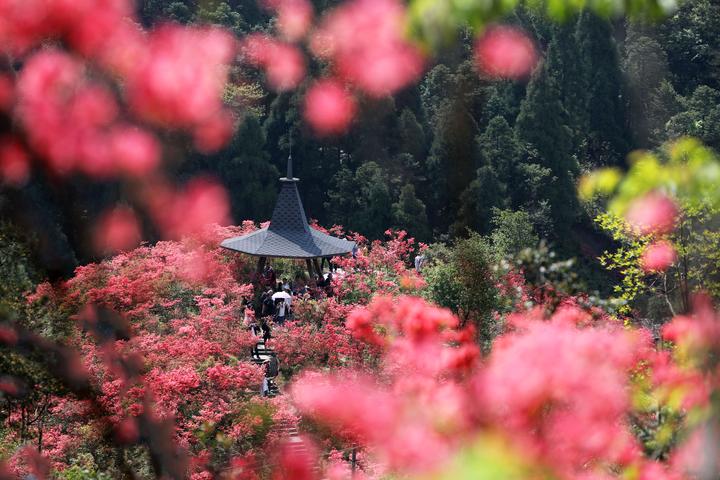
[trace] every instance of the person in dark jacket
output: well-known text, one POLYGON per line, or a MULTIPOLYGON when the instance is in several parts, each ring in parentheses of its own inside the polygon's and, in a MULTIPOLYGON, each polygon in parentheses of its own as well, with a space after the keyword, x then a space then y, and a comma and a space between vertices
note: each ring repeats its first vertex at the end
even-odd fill
POLYGON ((271 337, 271 330, 269 325, 267 321, 267 317, 262 317, 260 321, 260 326, 262 331, 264 343, 265 342, 266 344, 271 337))

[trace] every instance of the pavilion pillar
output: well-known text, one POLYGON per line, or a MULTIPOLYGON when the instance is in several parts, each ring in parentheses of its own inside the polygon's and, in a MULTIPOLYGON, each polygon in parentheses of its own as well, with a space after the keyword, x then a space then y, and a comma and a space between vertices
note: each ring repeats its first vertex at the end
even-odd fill
POLYGON ((262 273, 267 261, 267 257, 259 257, 257 264, 255 278, 254 283, 258 283, 258 285, 260 281, 260 277, 262 273))
POLYGON ((309 281, 316 284, 316 277, 313 270, 313 266, 311 261, 310 259, 306 259, 306 266, 308 271, 309 277, 309 281))
POLYGON ((317 258, 313 258, 312 260, 319 277, 322 277, 322 268, 320 263, 319 263, 317 258))
POLYGON ((260 298, 262 294, 262 289, 258 288, 260 285, 260 280, 265 266, 267 262, 267 257, 258 257, 258 260, 256 270, 252 284, 253 284, 255 310, 258 314, 259 319, 259 313, 261 310, 262 306, 260 302, 260 298))

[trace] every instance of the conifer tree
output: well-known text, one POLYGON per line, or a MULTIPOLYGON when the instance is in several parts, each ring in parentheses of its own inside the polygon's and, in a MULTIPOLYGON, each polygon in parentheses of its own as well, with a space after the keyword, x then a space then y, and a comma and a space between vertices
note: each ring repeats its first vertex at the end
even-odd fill
POLYGON ((572 143, 573 152, 577 152, 589 127, 589 113, 587 109, 589 88, 589 79, 584 70, 584 65, 579 61, 581 53, 575 38, 575 31, 578 19, 568 19, 564 24, 555 25, 552 29, 553 34, 546 59, 547 67, 557 80, 560 91, 561 101, 568 114, 569 121, 568 125, 571 129, 573 134, 572 143))
POLYGON ((503 208, 506 201, 502 187, 496 173, 491 166, 487 165, 478 169, 475 178, 462 193, 456 220, 451 227, 450 233, 456 237, 465 237, 469 230, 485 233, 489 232, 491 228, 492 213, 494 208, 503 208))
POLYGON ((278 188, 277 181, 280 175, 278 170, 271 162, 265 147, 265 138, 263 130, 257 118, 249 115, 243 122, 238 131, 234 140, 234 144, 241 146, 232 157, 221 158, 217 167, 228 188, 230 196, 233 218, 237 221, 248 219, 266 220, 270 218, 275 201, 278 188))
POLYGON ((399 197, 397 202, 393 204, 393 215, 397 228, 403 229, 413 236, 419 241, 427 241, 431 239, 425 204, 416 196, 415 187, 411 184, 407 184, 401 189, 399 197))
POLYGON ((487 127, 483 133, 476 138, 476 142, 479 154, 482 164, 491 166, 494 170, 499 180, 502 184, 503 191, 513 180, 516 166, 521 159, 522 152, 522 148, 515 136, 515 133, 503 116, 496 116, 490 120, 487 127))
MULTIPOLYGON (((577 212, 574 182, 574 178, 578 170, 577 162, 572 156, 572 132, 568 125, 569 120, 567 112, 562 104, 562 98, 558 82, 546 62, 537 68, 528 87, 526 96, 516 122, 515 131, 518 139, 526 145, 530 153, 529 163, 536 163, 552 172, 552 178, 543 187, 542 194, 551 207, 551 217, 560 237, 572 223, 577 212)), ((550 45, 548 56, 552 56, 554 47, 550 45)))
POLYGON ((651 131, 656 127, 650 114, 651 104, 656 91, 669 74, 666 54, 658 42, 650 36, 650 32, 644 32, 640 26, 630 24, 628 28, 628 34, 625 42, 623 67, 628 84, 629 104, 629 121, 631 130, 633 134, 635 146, 646 148, 651 147, 651 131))
POLYGON ((616 165, 623 164, 629 149, 629 144, 626 132, 627 128, 626 115, 626 100, 617 47, 613 38, 611 25, 608 20, 588 11, 584 11, 580 16, 577 27, 576 38, 588 85, 588 99, 586 107, 588 119, 588 129, 582 153, 583 161, 595 165, 616 165))

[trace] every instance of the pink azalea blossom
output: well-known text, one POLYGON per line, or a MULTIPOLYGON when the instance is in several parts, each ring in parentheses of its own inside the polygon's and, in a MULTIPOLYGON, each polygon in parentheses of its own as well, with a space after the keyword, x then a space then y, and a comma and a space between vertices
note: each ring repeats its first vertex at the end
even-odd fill
POLYGON ((520 78, 528 75, 536 64, 538 56, 532 41, 525 32, 518 28, 507 26, 495 26, 487 29, 477 40, 475 46, 475 60, 480 70, 489 76, 503 78, 520 78))
POLYGON ((96 251, 103 253, 113 253, 130 249, 135 247, 141 241, 141 231, 137 218, 131 209, 124 207, 118 207, 103 214, 97 222, 94 234, 94 243, 96 251))
POLYGON ((233 55, 235 47, 231 36, 225 32, 213 29, 193 29, 174 26, 165 26, 153 32, 149 37, 146 54, 137 59, 133 69, 127 76, 127 90, 130 103, 138 114, 148 120, 164 126, 193 127, 202 124, 222 110, 221 94, 227 77, 227 64, 233 55))
POLYGON ((9 76, 0 74, 0 111, 8 111, 14 102, 14 93, 15 87, 13 82, 9 76))
POLYGON ((30 162, 26 151, 15 139, 6 137, 7 138, 0 138, 0 178, 5 182, 17 186, 21 186, 26 183, 30 175, 30 162))
POLYGON ((642 235, 654 234, 661 235, 669 233, 674 229, 677 221, 678 213, 678 208, 674 201, 665 195, 657 192, 652 192, 632 202, 627 211, 625 217, 629 224, 638 232, 642 235))
POLYGON ((321 135, 335 134, 346 131, 355 114, 356 106, 354 99, 343 87, 339 82, 332 80, 322 80, 310 87, 305 97, 304 116, 316 132, 321 135))
POLYGON ((675 250, 672 244, 668 241, 660 240, 648 245, 645 249, 640 260, 640 264, 643 270, 649 273, 666 271, 676 260, 677 256, 675 250))
POLYGON ((370 95, 379 97, 394 93, 419 77, 423 69, 424 59, 420 49, 404 38, 403 31, 406 13, 404 5, 396 0, 352 0, 335 9, 325 18, 320 27, 313 35, 311 47, 315 55, 332 60, 340 76, 370 95))
POLYGON ((209 224, 229 224, 229 199, 224 187, 212 179, 200 177, 195 177, 181 190, 177 190, 161 185, 157 185, 147 191, 146 199, 156 223, 168 238, 180 238, 200 232, 209 224))
POLYGON ((155 137, 143 130, 127 126, 117 127, 111 132, 110 139, 110 148, 115 162, 120 170, 132 176, 141 176, 146 175, 154 171, 160 163, 161 149, 159 144, 155 137))
POLYGON ((253 34, 246 38, 243 45, 243 52, 248 62, 264 69, 269 85, 277 91, 285 91, 296 87, 305 75, 305 60, 298 48, 293 45, 281 42, 267 36, 259 34, 253 34))
POLYGON ((313 8, 311 3, 307 0, 265 0, 267 7, 277 12, 278 29, 282 36, 290 42, 294 42, 300 40, 307 32, 311 25, 313 18, 313 8))

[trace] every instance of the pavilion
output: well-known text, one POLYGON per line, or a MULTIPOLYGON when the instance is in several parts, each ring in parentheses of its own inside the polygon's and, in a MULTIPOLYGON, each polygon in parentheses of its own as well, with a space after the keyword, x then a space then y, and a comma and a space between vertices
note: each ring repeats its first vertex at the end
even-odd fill
POLYGON ((286 177, 280 178, 281 187, 270 223, 267 227, 242 236, 225 239, 220 246, 225 248, 253 256, 259 257, 257 267, 257 279, 263 270, 268 258, 305 259, 310 280, 322 275, 321 263, 317 260, 351 253, 355 246, 355 242, 331 236, 310 227, 307 220, 297 187, 298 178, 293 177, 292 166, 292 155, 288 157, 286 177))

